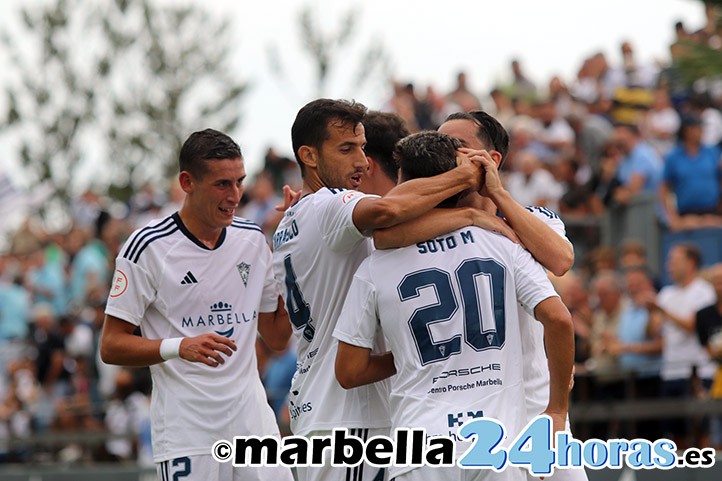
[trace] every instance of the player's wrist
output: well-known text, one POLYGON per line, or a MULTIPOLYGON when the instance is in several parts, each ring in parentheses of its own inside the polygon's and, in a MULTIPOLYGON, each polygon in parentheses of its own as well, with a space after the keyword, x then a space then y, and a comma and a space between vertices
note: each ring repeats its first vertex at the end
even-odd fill
POLYGON ((180 355, 180 347, 181 343, 184 338, 178 337, 174 338, 163 339, 160 345, 159 350, 160 355, 162 359, 166 361, 172 359, 178 358, 180 355))

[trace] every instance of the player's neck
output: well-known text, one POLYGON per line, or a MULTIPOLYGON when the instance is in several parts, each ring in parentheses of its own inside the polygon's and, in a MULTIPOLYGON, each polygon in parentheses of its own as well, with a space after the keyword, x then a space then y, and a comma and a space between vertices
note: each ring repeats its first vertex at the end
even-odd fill
POLYGON ((199 220, 198 216, 194 215, 188 206, 184 204, 178 213, 181 220, 186 229, 201 243, 210 249, 214 249, 223 230, 222 228, 210 227, 199 220))
POLYGON ((322 188, 326 187, 324 183, 316 173, 312 171, 307 171, 306 175, 303 179, 303 186, 301 194, 302 197, 316 192, 322 188))

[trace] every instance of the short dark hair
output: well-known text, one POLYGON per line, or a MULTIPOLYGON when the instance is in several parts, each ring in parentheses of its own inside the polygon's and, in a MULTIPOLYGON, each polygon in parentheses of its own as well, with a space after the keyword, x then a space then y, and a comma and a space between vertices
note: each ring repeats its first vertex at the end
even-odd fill
POLYGON ((292 143, 294 154, 303 175, 305 174, 305 167, 299 156, 299 149, 305 145, 320 149, 323 143, 329 136, 328 126, 333 121, 337 122, 342 125, 349 124, 355 127, 365 119, 367 108, 362 104, 352 101, 321 98, 310 102, 300 109, 291 128, 292 143))
POLYGON ((448 116, 445 121, 456 120, 467 120, 473 122, 477 127, 477 137, 485 147, 498 151, 502 157, 502 162, 504 161, 509 149, 509 136, 505 128, 494 117, 483 111, 479 110, 453 113, 448 116))
POLYGON ((703 258, 701 250, 698 246, 692 243, 683 242, 675 245, 675 247, 681 248, 687 258, 693 262, 697 268, 701 268, 703 258))
POLYGON ((399 141, 410 134, 409 130, 404 119, 395 113, 375 111, 369 111, 366 116, 363 122, 367 143, 365 149, 366 154, 374 159, 379 165, 385 175, 394 181, 398 181, 398 165, 394 158, 394 148, 399 141))
MULTIPOLYGON (((434 131, 424 131, 407 136, 398 142, 394 151, 394 156, 400 168, 402 181, 418 178, 426 178, 441 174, 457 167, 456 154, 456 149, 460 148, 461 144, 459 140, 445 134, 434 131)), ((442 202, 438 207, 454 207, 462 194, 457 194, 442 202)))
POLYGON ((191 134, 182 146, 179 157, 179 163, 180 171, 187 171, 195 177, 202 177, 206 170, 206 161, 217 159, 233 159, 242 158, 241 150, 237 143, 227 135, 218 131, 211 129, 206 129, 191 134))

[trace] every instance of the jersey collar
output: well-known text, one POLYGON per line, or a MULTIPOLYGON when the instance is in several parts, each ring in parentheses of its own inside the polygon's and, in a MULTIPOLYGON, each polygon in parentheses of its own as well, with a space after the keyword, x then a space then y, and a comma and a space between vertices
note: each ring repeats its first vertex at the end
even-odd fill
POLYGON ((226 228, 223 228, 216 244, 214 248, 211 249, 204 244, 196 237, 190 232, 183 222, 178 212, 176 212, 171 216, 179 228, 180 231, 190 240, 195 244, 205 250, 216 250, 222 245, 225 239, 226 235, 226 228))

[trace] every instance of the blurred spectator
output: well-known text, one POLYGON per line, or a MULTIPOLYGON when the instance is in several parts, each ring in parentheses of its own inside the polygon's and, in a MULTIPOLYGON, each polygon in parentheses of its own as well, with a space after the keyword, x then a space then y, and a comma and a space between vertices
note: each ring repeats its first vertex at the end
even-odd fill
MULTIPOLYGON (((715 371, 715 366, 701 345, 695 331, 695 312, 715 302, 715 292, 711 285, 699 277, 699 270, 702 261, 699 249, 692 244, 678 244, 669 251, 666 267, 674 284, 662 288, 655 302, 650 301, 650 306, 660 312, 663 316, 662 334, 663 340, 662 387, 661 394, 666 397, 683 399, 703 393, 710 387, 715 371), (696 369, 696 375, 702 382, 702 386, 693 384, 693 369, 696 369)), ((690 446, 689 440, 684 439, 687 434, 687 426, 678 419, 665 422, 665 436, 673 436, 669 439, 679 440, 678 446, 690 446)))
POLYGON ((625 77, 625 82, 628 87, 640 87, 646 89, 651 89, 655 87, 656 82, 659 72, 657 67, 651 64, 640 63, 635 58, 633 48, 630 42, 626 41, 621 44, 620 49, 622 54, 623 64, 623 69, 625 77))
POLYGON ((265 233, 266 231, 269 240, 283 215, 283 213, 275 210, 276 205, 282 204, 282 199, 276 195, 270 175, 263 171, 256 176, 252 185, 249 190, 250 200, 242 209, 242 216, 250 220, 260 226, 265 233))
POLYGON ((610 122, 602 116, 592 112, 584 112, 577 108, 567 115, 566 120, 574 133, 576 155, 582 160, 589 170, 585 180, 589 180, 593 173, 598 173, 601 168, 601 159, 605 146, 612 136, 613 128, 610 122))
POLYGON ((559 76, 553 76, 549 83, 549 99, 554 103, 557 114, 563 118, 570 114, 574 106, 574 101, 566 84, 559 76))
MULTIPOLYGON (((457 83, 455 89, 447 94, 447 100, 458 106, 460 111, 466 112, 474 110, 481 110, 481 104, 477 96, 475 95, 468 89, 466 76, 466 72, 459 72, 457 75, 457 83)), ((410 124, 409 127, 413 129, 410 124)))
POLYGON ((614 143, 621 151, 623 156, 617 170, 616 175, 619 181, 619 186, 614 191, 612 197, 618 204, 627 204, 637 196, 644 193, 656 193, 662 174, 662 161, 652 147, 641 138, 639 130, 636 125, 619 124, 614 128, 614 143))
POLYGON ((68 306, 66 274, 67 256, 60 245, 53 242, 46 247, 30 255, 26 281, 29 291, 32 295, 32 301, 34 305, 47 303, 52 306, 53 310, 56 315, 66 314, 68 306))
POLYGON ((669 150, 673 147, 678 130, 680 126, 680 116, 673 107, 668 93, 666 89, 657 89, 654 94, 654 99, 650 109, 646 114, 643 123, 643 129, 644 135, 660 156, 665 156, 669 150))
POLYGON ((523 98, 530 101, 534 100, 536 96, 536 87, 533 82, 529 79, 523 71, 519 59, 513 59, 511 63, 512 75, 513 75, 512 84, 513 94, 512 92, 512 97, 517 98, 523 98))
POLYGON ((554 211, 558 211, 558 201, 562 194, 562 186, 556 181, 551 173, 543 168, 536 155, 530 151, 517 153, 514 164, 518 170, 509 174, 506 181, 507 189, 513 198, 522 205, 544 206, 554 211))
POLYGON ((702 136, 701 140, 704 145, 720 145, 722 142, 722 113, 719 108, 715 108, 709 93, 704 92, 695 94, 690 98, 689 105, 689 114, 700 118, 702 122, 702 136))
MULTIPOLYGON (((0 343, 19 342, 23 342, 28 333, 28 326, 31 304, 31 296, 25 287, 22 275, 19 274, 14 278, 12 283, 5 285, 0 285, 0 343)), ((7 346, 3 349, 10 349, 7 346)))
POLYGON ((559 212, 568 215, 579 215, 583 216, 592 215, 600 215, 603 211, 603 206, 596 196, 594 196, 587 184, 583 184, 579 182, 579 162, 573 157, 567 156, 561 158, 557 164, 555 170, 555 176, 557 181, 561 184, 563 194, 559 200, 559 212))
POLYGON ((678 136, 678 143, 668 154, 665 159, 664 177, 660 187, 660 194, 667 216, 669 228, 673 230, 691 229, 710 226, 722 226, 722 219, 718 211, 721 195, 722 171, 722 153, 719 147, 703 145, 701 139, 702 135, 701 118, 686 115, 682 121, 678 136))
POLYGON ((509 122, 515 113, 511 99, 507 93, 498 88, 494 88, 490 93, 490 96, 493 102, 493 108, 489 109, 489 113, 495 118, 509 131, 509 122))
POLYGON ((541 128, 535 138, 546 147, 550 151, 549 156, 543 159, 541 159, 553 165, 557 162, 560 155, 572 153, 575 139, 575 135, 573 130, 562 116, 558 115, 556 103, 551 99, 547 99, 537 103, 537 116, 541 123, 541 128))
POLYGON ((583 279, 575 271, 569 270, 564 276, 551 279, 562 300, 571 313, 574 326, 575 348, 575 365, 577 365, 577 372, 582 372, 585 370, 584 366, 591 354, 592 318, 592 312, 589 297, 589 293, 583 279))
POLYGON ((119 228, 118 221, 114 219, 106 211, 101 211, 96 220, 95 229, 95 237, 84 246, 72 260, 70 284, 70 299, 74 309, 79 309, 88 303, 100 302, 107 296, 110 280, 110 262, 120 245, 119 228))
MULTIPOLYGON (((273 147, 269 147, 266 152, 264 160, 264 165, 263 170, 267 172, 270 176, 273 184, 273 188, 277 191, 281 189, 284 184, 288 184, 287 171, 290 167, 297 167, 297 164, 289 158, 278 154, 273 147)), ((179 199, 182 201, 183 196, 179 194, 179 199)))
POLYGON ((115 391, 112 398, 108 404, 105 417, 105 425, 109 433, 113 435, 105 444, 105 449, 111 460, 122 461, 137 459, 141 466, 153 466, 150 438, 150 398, 137 387, 132 371, 126 368, 121 368, 115 378, 115 391))
POLYGON ((637 397, 656 397, 659 391, 659 377, 663 342, 660 330, 662 320, 659 312, 649 308, 649 304, 656 295, 651 279, 646 269, 641 267, 635 267, 627 270, 625 274, 626 290, 630 301, 624 305, 620 315, 616 338, 607 344, 607 349, 610 354, 618 356, 619 367, 625 371, 634 373, 636 384, 637 397))
POLYGON ((88 233, 92 233, 96 221, 103 207, 101 197, 97 193, 92 190, 87 190, 79 197, 72 200, 70 204, 70 211, 73 224, 79 228, 84 230, 88 233))
POLYGON ((593 173, 591 178, 588 184, 588 188, 592 191, 600 203, 606 207, 610 206, 614 200, 614 193, 621 184, 617 175, 623 156, 621 148, 614 142, 610 140, 604 147, 600 156, 599 170, 593 173))
POLYGON ((393 94, 390 99, 386 101, 380 110, 395 113, 404 119, 409 129, 413 132, 418 131, 418 126, 416 122, 416 114, 415 109, 416 103, 416 99, 409 96, 408 92, 401 83, 394 81, 393 84, 393 94))
MULTIPOLYGON (((715 291, 716 299, 714 303, 696 313, 696 331, 699 342, 705 349, 717 366, 713 384, 710 389, 710 396, 714 399, 722 399, 722 263, 719 263, 710 268, 710 281, 715 291)), ((722 417, 716 415, 711 418, 710 435, 711 446, 718 450, 722 449, 722 417)))
POLYGON ((623 282, 613 270, 605 270, 597 273, 591 281, 592 293, 596 300, 592 316, 592 324, 590 366, 594 373, 599 395, 601 399, 613 397, 607 394, 610 383, 621 379, 617 356, 611 353, 609 347, 610 342, 617 339, 620 312, 622 307, 623 282))

